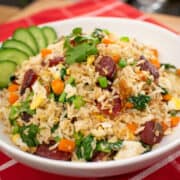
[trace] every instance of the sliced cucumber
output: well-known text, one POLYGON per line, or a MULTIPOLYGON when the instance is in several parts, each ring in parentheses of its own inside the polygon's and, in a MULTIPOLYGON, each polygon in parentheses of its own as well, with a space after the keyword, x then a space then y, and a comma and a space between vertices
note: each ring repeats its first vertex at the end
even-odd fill
POLYGON ((15 48, 24 52, 29 56, 33 56, 33 52, 31 48, 27 45, 21 41, 20 41, 13 39, 9 39, 11 40, 6 40, 2 45, 2 47, 7 48, 15 48))
POLYGON ((48 44, 52 44, 52 43, 56 42, 57 38, 57 34, 53 28, 46 26, 44 27, 42 27, 42 31, 43 31, 47 39, 48 43, 48 44))
POLYGON ((30 32, 34 37, 36 39, 39 50, 43 49, 43 48, 47 47, 48 43, 47 42, 46 36, 44 34, 42 30, 41 32, 41 29, 35 26, 32 26, 29 28, 28 29, 30 32))
POLYGON ((28 30, 23 28, 20 28, 16 30, 13 35, 13 39, 21 41, 28 45, 33 51, 35 55, 36 54, 39 52, 39 51, 37 43, 35 39, 28 30))
POLYGON ((4 88, 7 87, 10 81, 11 74, 12 75, 13 75, 15 71, 16 67, 16 63, 13 62, 9 60, 1 60, 0 63, 0 88, 4 88))
POLYGON ((13 48, 1 48, 0 51, 0 61, 5 60, 3 59, 8 59, 14 62, 19 65, 22 64, 23 61, 28 60, 28 55, 21 51, 17 49, 13 48))

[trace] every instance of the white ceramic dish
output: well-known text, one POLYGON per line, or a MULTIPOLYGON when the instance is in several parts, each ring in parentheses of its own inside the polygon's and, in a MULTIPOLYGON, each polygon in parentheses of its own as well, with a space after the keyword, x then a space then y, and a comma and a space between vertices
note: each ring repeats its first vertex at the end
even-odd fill
MULTIPOLYGON (((176 128, 173 134, 168 136, 164 138, 160 144, 152 151, 148 153, 135 157, 124 160, 113 161, 105 162, 83 163, 77 162, 69 162, 52 160, 40 157, 23 152, 13 145, 12 144, 9 139, 8 136, 3 133, 3 126, 0 122, 0 150, 9 156, 13 158, 22 163, 37 169, 58 174, 73 176, 94 177, 110 176, 115 175, 122 174, 138 170, 146 167, 166 157, 174 151, 177 151, 180 147, 180 126, 176 128)), ((180 37, 168 31, 157 26, 151 24, 133 20, 126 19, 112 18, 77 18, 63 21, 59 21, 47 24, 46 25, 54 27, 59 35, 59 36, 70 33, 72 28, 78 26, 83 28, 87 33, 97 27, 102 28, 106 28, 113 32, 117 33, 119 35, 125 35, 137 38, 137 40, 142 42, 153 46, 159 50, 160 56, 160 60, 166 62, 170 62, 180 67, 180 37)))

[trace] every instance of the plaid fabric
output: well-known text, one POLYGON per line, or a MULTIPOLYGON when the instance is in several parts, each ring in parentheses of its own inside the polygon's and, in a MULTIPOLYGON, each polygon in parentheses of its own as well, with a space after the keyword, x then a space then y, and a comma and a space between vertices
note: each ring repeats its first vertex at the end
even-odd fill
MULTIPOLYGON (((21 19, 17 21, 1 25, 0 26, 0 41, 2 41, 9 37, 16 28, 21 27, 26 27, 32 25, 37 25, 43 23, 64 19, 81 16, 104 16, 119 17, 123 17, 141 20, 156 24, 164 27, 170 29, 145 15, 141 12, 130 6, 120 1, 116 0, 82 0, 82 1, 64 8, 59 7, 43 11, 35 14, 24 19, 21 19)), ((116 180, 123 179, 121 180, 130 179, 134 180, 145 179, 159 179, 168 180, 170 179, 175 180, 179 180, 180 168, 180 152, 176 152, 160 162, 157 163, 146 169, 133 173, 113 177, 101 178, 87 178, 87 180, 116 180)), ((32 179, 37 180, 54 180, 58 179, 63 180, 81 180, 85 178, 68 177, 56 175, 51 174, 39 171, 23 165, 10 158, 6 156, 2 153, 0 153, 0 180, 28 180, 32 179)))

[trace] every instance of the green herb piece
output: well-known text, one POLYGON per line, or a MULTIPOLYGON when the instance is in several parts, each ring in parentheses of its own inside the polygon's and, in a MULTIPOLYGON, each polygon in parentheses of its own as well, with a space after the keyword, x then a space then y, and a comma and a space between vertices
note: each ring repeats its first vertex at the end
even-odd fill
MULTIPOLYGON (((18 106, 12 106, 10 110, 9 117, 10 122, 14 120, 19 116, 20 112, 18 106)), ((12 123, 11 122, 11 124, 12 124, 12 123)))
POLYGON ((77 36, 77 35, 81 35, 82 33, 82 28, 81 27, 77 27, 72 30, 72 35, 77 36))
POLYGON ((51 99, 55 100, 55 96, 54 93, 50 93, 48 97, 51 99))
POLYGON ((160 86, 160 87, 162 90, 161 94, 164 95, 168 94, 168 90, 165 88, 160 86))
POLYGON ((76 146, 80 146, 83 140, 83 134, 80 132, 76 132, 74 133, 74 137, 76 145, 76 146))
POLYGON ((54 133, 59 126, 59 123, 56 123, 56 125, 55 123, 51 129, 51 133, 54 133))
POLYGON ((10 110, 9 117, 10 122, 13 120, 17 119, 23 112, 25 112, 30 115, 31 115, 35 114, 36 111, 35 110, 31 110, 30 108, 30 104, 31 98, 29 95, 26 100, 19 103, 20 104, 14 105, 12 106, 10 110))
POLYGON ((129 98, 128 99, 129 102, 133 103, 135 109, 136 108, 138 110, 144 110, 149 102, 150 102, 151 99, 150 96, 145 95, 141 94, 137 95, 139 96, 133 96, 129 98))
POLYGON ((74 96, 76 95, 72 96, 66 99, 67 102, 69 103, 73 103, 73 99, 74 100, 76 96, 74 96))
POLYGON ((108 86, 108 81, 106 77, 101 76, 101 77, 98 78, 98 82, 101 88, 107 88, 108 86))
POLYGON ((121 148, 122 144, 122 142, 123 141, 119 140, 116 142, 112 143, 102 140, 103 141, 98 141, 96 145, 96 151, 101 151, 102 152, 109 153, 113 151, 117 151, 121 148))
POLYGON ((143 154, 151 151, 152 150, 152 146, 147 144, 143 142, 140 142, 145 149, 146 149, 143 153, 143 154))
POLYGON ((118 63, 119 67, 122 68, 126 67, 127 65, 127 61, 124 59, 120 59, 118 63))
POLYGON ((75 78, 71 76, 68 80, 67 83, 73 85, 71 86, 75 86, 76 85, 75 80, 75 78))
POLYGON ((75 96, 75 98, 73 100, 74 107, 77 109, 79 109, 83 106, 85 105, 85 101, 83 100, 82 96, 75 96))
POLYGON ((110 34, 109 30, 107 29, 103 29, 103 32, 108 35, 110 34))
POLYGON ((76 148, 77 146, 76 153, 78 158, 80 159, 91 160, 94 151, 96 146, 96 141, 92 135, 89 135, 83 138, 80 134, 78 137, 79 138, 74 140, 76 140, 76 148))
POLYGON ((118 141, 113 143, 109 143, 110 145, 110 149, 114 151, 117 151, 121 148, 123 140, 122 142, 122 140, 118 140, 118 141))
POLYGON ((61 138, 58 136, 57 135, 54 139, 57 144, 59 142, 61 138))
POLYGON ((19 133, 19 125, 18 127, 17 123, 15 123, 12 130, 12 133, 15 134, 19 133))
POLYGON ((130 42, 129 37, 125 36, 121 36, 123 37, 120 37, 120 41, 127 42, 129 42, 129 40, 130 42))
POLYGON ((63 92, 59 97, 59 102, 64 103, 66 100, 67 93, 63 92))
POLYGON ((64 80, 65 74, 66 76, 66 68, 62 67, 64 68, 61 68, 60 72, 60 76, 61 80, 64 80))
POLYGON ((102 32, 107 32, 105 29, 105 31, 101 29, 97 28, 92 32, 91 36, 95 38, 99 38, 98 39, 100 42, 104 37, 104 33, 102 32))
POLYGON ((165 64, 161 64, 162 67, 163 65, 166 70, 172 69, 176 69, 176 67, 175 66, 170 64, 164 63, 165 64))
POLYGON ((171 110, 168 112, 172 117, 176 116, 179 111, 177 110, 171 110))
POLYGON ((37 135, 39 131, 39 127, 37 125, 33 124, 26 126, 24 126, 20 127, 19 130, 20 135, 24 143, 25 143, 30 147, 36 147, 39 143, 37 139, 37 135))
POLYGON ((152 84, 152 79, 148 78, 146 82, 149 86, 150 85, 152 84))
POLYGON ((66 59, 66 63, 68 64, 72 64, 76 62, 81 62, 86 61, 87 57, 87 56, 91 55, 95 55, 99 52, 98 51, 96 47, 96 46, 95 42, 94 44, 83 43, 81 44, 80 44, 72 48, 72 47, 67 48, 65 53, 66 59))
POLYGON ((36 114, 34 113, 37 111, 30 109, 30 101, 23 101, 25 102, 21 102, 20 112, 22 113, 25 112, 30 115, 36 114))

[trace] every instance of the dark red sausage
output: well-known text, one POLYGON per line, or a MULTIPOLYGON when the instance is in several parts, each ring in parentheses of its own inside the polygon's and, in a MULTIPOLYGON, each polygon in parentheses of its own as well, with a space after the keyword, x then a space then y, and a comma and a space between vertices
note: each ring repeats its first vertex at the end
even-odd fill
POLYGON ((49 60, 49 67, 55 66, 61 62, 65 61, 64 60, 64 58, 62 57, 56 57, 54 58, 49 60))
POLYGON ((146 127, 144 129, 140 134, 141 141, 149 145, 153 145, 160 142, 163 136, 163 131, 162 126, 158 123, 153 121, 150 121, 146 122, 144 126, 146 127))
POLYGON ((116 115, 121 111, 121 99, 119 98, 115 98, 117 99, 114 99, 113 103, 113 107, 112 112, 115 116, 116 115))
POLYGON ((107 156, 108 154, 104 152, 95 152, 92 159, 93 162, 102 161, 103 160, 107 160, 107 156))
POLYGON ((22 85, 21 88, 20 94, 23 95, 25 92, 26 88, 28 88, 32 86, 36 80, 38 76, 37 75, 32 69, 29 69, 29 70, 25 72, 22 85))
POLYGON ((71 155, 71 153, 59 151, 57 148, 52 150, 49 150, 49 146, 51 145, 43 144, 38 146, 36 151, 35 154, 41 156, 41 157, 45 157, 50 159, 61 160, 67 161, 71 160, 72 153, 71 155))
POLYGON ((26 122, 29 122, 32 117, 33 116, 25 112, 24 111, 21 115, 21 119, 26 122))
POLYGON ((154 78, 156 81, 159 77, 159 72, 157 68, 152 64, 148 61, 146 60, 144 56, 141 56, 140 59, 143 60, 144 60, 144 62, 140 64, 139 65, 141 70, 148 71, 149 71, 149 72, 154 78))
POLYGON ((97 103, 97 105, 101 112, 107 115, 115 116, 120 113, 122 105, 121 104, 121 99, 119 98, 115 98, 112 103, 112 107, 113 105, 112 110, 112 111, 109 109, 103 109, 101 108, 101 104, 99 103, 97 103))
POLYGON ((95 69, 98 73, 99 72, 100 75, 105 76, 109 79, 112 80, 115 75, 117 70, 116 65, 112 58, 108 56, 104 56, 100 59, 98 59, 95 63, 95 69))

